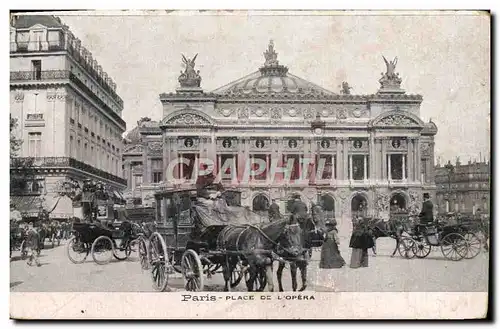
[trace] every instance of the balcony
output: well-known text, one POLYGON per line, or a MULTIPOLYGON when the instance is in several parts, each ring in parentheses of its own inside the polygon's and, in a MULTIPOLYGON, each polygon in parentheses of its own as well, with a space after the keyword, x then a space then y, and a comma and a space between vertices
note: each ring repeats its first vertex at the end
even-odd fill
POLYGON ((52 70, 48 71, 14 71, 10 72, 10 81, 35 81, 56 80, 62 80, 70 78, 70 71, 64 70, 52 70))
POLYGON ((45 157, 27 158, 20 157, 16 158, 12 158, 10 163, 11 169, 41 168, 52 168, 56 167, 61 168, 68 168, 77 169, 97 176, 101 178, 109 180, 119 184, 126 185, 127 183, 126 179, 114 175, 72 158, 68 157, 45 157))

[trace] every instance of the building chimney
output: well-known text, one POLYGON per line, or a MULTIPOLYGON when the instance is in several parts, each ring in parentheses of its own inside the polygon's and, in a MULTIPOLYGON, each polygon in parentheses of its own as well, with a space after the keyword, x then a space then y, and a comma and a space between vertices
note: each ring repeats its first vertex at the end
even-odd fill
POLYGON ((460 159, 458 156, 456 159, 456 165, 457 167, 460 166, 461 162, 460 164, 460 159))

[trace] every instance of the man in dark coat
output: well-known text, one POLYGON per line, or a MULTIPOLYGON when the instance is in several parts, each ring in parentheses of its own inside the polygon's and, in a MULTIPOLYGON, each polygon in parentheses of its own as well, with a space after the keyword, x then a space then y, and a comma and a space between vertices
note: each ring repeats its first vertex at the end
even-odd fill
POLYGON ((420 220, 420 224, 425 225, 431 224, 434 220, 433 211, 433 204, 431 200, 430 199, 429 193, 424 193, 423 197, 424 201, 422 205, 422 209, 419 215, 420 220))
POLYGON ((295 196, 295 199, 291 207, 291 213, 294 217, 299 223, 303 223, 307 217, 307 213, 308 211, 307 206, 300 198, 300 196, 295 196))
POLYGON ((281 217, 279 206, 277 204, 275 199, 273 199, 271 205, 269 206, 268 213, 269 219, 271 222, 275 220, 279 220, 281 217))

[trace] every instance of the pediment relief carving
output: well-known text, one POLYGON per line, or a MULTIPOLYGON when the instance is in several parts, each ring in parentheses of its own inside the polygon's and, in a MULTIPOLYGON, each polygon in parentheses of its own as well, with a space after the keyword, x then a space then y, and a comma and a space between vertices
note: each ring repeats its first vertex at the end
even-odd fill
POLYGON ((417 121, 410 117, 403 114, 392 114, 385 117, 384 117, 375 123, 376 126, 420 126, 420 125, 417 121))
POLYGON ((175 116, 166 122, 167 125, 175 125, 190 126, 211 125, 211 122, 204 118, 200 115, 192 113, 184 113, 175 116))

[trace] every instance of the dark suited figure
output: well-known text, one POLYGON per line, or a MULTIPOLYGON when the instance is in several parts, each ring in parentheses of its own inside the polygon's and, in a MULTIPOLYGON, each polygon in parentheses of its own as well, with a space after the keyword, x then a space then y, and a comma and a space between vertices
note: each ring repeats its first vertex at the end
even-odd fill
POLYGON ((308 213, 307 205, 301 200, 299 196, 295 196, 295 200, 291 208, 291 213, 295 220, 297 220, 300 224, 304 223, 307 217, 308 213))
POLYGON ((275 220, 279 220, 281 217, 279 206, 277 204, 275 199, 273 199, 271 205, 269 206, 268 213, 269 218, 270 222, 274 221, 275 220))
MULTIPOLYGON (((430 198, 430 197, 429 193, 424 193, 423 196, 424 200, 423 202, 421 211, 419 215, 419 225, 424 226, 431 225, 434 221, 433 208, 433 204, 430 198)), ((418 229, 418 226, 417 228, 417 232, 420 233, 418 229)))

